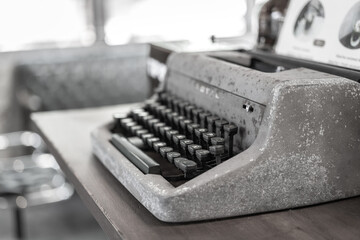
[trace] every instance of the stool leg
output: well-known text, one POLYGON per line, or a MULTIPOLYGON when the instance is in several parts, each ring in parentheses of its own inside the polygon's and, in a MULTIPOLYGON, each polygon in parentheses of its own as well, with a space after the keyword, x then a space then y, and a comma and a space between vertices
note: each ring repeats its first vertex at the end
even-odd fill
POLYGON ((15 234, 16 238, 20 240, 24 239, 24 232, 23 234, 24 225, 22 213, 22 209, 18 207, 15 207, 14 210, 14 216, 15 234))

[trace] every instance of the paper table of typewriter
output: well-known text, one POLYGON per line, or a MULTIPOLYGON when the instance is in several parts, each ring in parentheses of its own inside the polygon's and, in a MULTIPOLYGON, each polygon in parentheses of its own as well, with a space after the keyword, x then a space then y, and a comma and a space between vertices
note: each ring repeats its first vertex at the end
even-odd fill
POLYGON ((205 54, 175 54, 170 57, 164 90, 145 103, 140 103, 138 108, 129 110, 114 114, 114 121, 92 132, 93 151, 101 161, 124 186, 154 215, 161 220, 171 222, 189 221, 228 217, 303 206, 344 198, 360 194, 360 84, 343 78, 303 68, 292 69, 281 72, 265 73, 210 57, 205 54))

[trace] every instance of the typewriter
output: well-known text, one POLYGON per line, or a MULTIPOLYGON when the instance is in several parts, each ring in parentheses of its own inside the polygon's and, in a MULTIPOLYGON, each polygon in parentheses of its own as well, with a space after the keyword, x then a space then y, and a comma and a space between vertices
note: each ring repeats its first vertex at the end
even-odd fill
MULTIPOLYGON (((131 109, 113 114, 114 120, 101 126, 92 132, 93 152, 103 164, 133 196, 157 218, 167 222, 182 222, 222 218, 299 207, 360 195, 360 86, 358 82, 313 69, 316 64, 307 63, 307 68, 300 62, 267 58, 251 52, 231 51, 229 52, 183 53, 171 54, 166 63, 167 72, 163 83, 153 97, 131 109)), ((355 72, 344 71, 351 77, 359 79, 355 72)))

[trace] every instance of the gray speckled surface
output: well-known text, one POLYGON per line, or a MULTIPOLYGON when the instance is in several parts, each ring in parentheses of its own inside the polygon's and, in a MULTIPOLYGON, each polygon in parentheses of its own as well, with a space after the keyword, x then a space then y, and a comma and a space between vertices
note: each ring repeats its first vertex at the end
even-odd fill
MULTIPOLYGON (((162 221, 173 222, 181 222, 234 216, 304 206, 354 196, 360 194, 360 84, 341 78, 304 69, 296 69, 271 75, 230 65, 228 71, 218 72, 228 64, 217 64, 216 60, 210 60, 203 56, 179 54, 174 56, 170 62, 170 71, 175 68, 178 73, 184 72, 190 77, 204 81, 206 75, 213 74, 213 79, 219 78, 219 83, 214 85, 223 89, 226 79, 233 78, 233 89, 238 83, 241 88, 237 94, 266 106, 260 127, 255 140, 249 148, 225 162, 176 188, 159 175, 145 175, 131 163, 109 143, 110 134, 105 126, 93 132, 92 137, 94 152, 115 177, 151 212, 162 221), (263 88, 257 87, 262 81, 267 81, 263 88), (254 79, 248 74, 254 72, 254 79), (273 77, 264 80, 265 75, 273 77)), ((233 108, 240 108, 235 101, 233 108)), ((227 84, 229 92, 234 92, 227 84)))

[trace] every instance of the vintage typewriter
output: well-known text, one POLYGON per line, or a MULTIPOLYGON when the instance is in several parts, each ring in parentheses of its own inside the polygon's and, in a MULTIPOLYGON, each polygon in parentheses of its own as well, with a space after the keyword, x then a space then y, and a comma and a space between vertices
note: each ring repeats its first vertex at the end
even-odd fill
POLYGON ((354 196, 360 194, 360 84, 356 81, 303 67, 310 67, 346 75, 355 79, 360 75, 355 71, 296 61, 292 59, 268 58, 254 52, 230 51, 232 52, 179 53, 171 54, 166 63, 167 71, 163 84, 152 98, 130 109, 124 105, 124 112, 114 113, 114 121, 103 125, 92 133, 93 151, 106 168, 158 219, 168 222, 181 222, 229 217, 304 206, 354 196))

